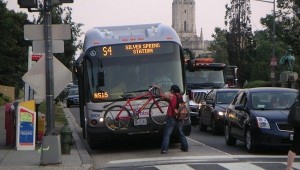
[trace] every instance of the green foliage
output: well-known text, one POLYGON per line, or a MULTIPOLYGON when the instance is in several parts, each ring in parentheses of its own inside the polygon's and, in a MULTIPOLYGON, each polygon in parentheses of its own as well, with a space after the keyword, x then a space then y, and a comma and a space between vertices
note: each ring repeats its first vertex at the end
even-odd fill
POLYGON ((239 69, 239 85, 241 86, 245 81, 250 79, 251 72, 252 68, 252 59, 254 50, 253 37, 250 16, 251 12, 250 7, 250 0, 231 0, 230 6, 226 5, 227 10, 226 11, 225 21, 225 25, 229 27, 228 33, 226 37, 227 41, 227 50, 229 63, 232 65, 236 65, 239 69))
POLYGON ((3 95, 5 94, 0 93, 0 106, 5 105, 3 104, 11 102, 11 99, 7 96, 3 95))
POLYGON ((29 41, 24 41, 24 35, 23 28, 24 24, 30 24, 31 22, 27 19, 27 15, 24 13, 17 13, 13 11, 6 8, 6 3, 0 0, 0 40, 1 38, 0 45, 0 84, 2 85, 13 86, 18 89, 21 89, 23 86, 23 82, 21 78, 27 70, 27 56, 28 52, 27 49, 30 43, 29 41))
MULTIPOLYGON (((22 77, 27 71, 28 64, 28 47, 33 43, 30 41, 24 41, 24 33, 23 29, 25 24, 31 24, 35 23, 42 24, 43 22, 43 13, 41 13, 37 20, 32 21, 28 20, 27 14, 21 12, 17 13, 12 10, 8 10, 6 7, 7 3, 2 0, 0 0, 0 48, 0 85, 12 86, 16 88, 16 92, 23 88, 24 84, 22 77)), ((58 24, 65 23, 71 25, 71 40, 64 41, 64 46, 65 52, 62 54, 55 54, 56 57, 67 67, 71 69, 71 63, 74 59, 76 51, 82 47, 82 42, 78 38, 82 35, 81 28, 82 24, 78 24, 72 21, 72 9, 68 7, 65 8, 57 7, 53 9, 52 13, 53 24, 58 24)), ((44 9, 41 6, 40 9, 44 9)))
POLYGON ((256 81, 252 81, 245 85, 244 88, 248 88, 261 87, 272 87, 272 83, 270 81, 266 81, 258 80, 256 81))
POLYGON ((226 35, 228 34, 227 30, 222 29, 218 27, 216 27, 214 31, 216 33, 211 36, 215 39, 211 42, 209 49, 209 51, 211 51, 213 52, 213 56, 216 62, 225 63, 231 65, 228 60, 228 54, 226 49, 227 45, 226 35))
MULTIPOLYGON (((276 79, 279 79, 280 72, 285 71, 286 67, 283 65, 279 65, 279 61, 281 57, 285 54, 288 46, 292 47, 292 54, 296 58, 295 62, 294 71, 299 73, 300 63, 299 59, 300 55, 300 22, 297 18, 295 14, 293 0, 285 1, 287 0, 277 0, 276 18, 275 23, 275 57, 277 58, 278 64, 276 68, 276 79)), ((261 30, 264 32, 265 36, 260 38, 262 40, 267 42, 272 43, 273 19, 273 14, 271 14, 261 19, 261 23, 267 28, 265 30, 261 30)), ((269 47, 264 50, 266 51, 270 51, 269 47)), ((255 43, 259 44, 260 42, 255 43)))
MULTIPOLYGON (((63 109, 61 105, 54 105, 54 106, 55 122, 61 125, 66 123, 67 121, 67 120, 64 114, 63 109)), ((39 106, 39 112, 46 114, 46 103, 44 100, 39 106)))

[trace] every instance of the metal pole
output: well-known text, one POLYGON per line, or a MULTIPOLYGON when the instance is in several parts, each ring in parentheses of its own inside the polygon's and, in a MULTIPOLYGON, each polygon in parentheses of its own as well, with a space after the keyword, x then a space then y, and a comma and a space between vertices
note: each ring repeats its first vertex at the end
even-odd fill
MULTIPOLYGON (((276 1, 277 0, 273 0, 273 26, 272 41, 273 44, 272 49, 272 57, 276 58, 275 57, 275 20, 276 16, 275 9, 276 3, 275 5, 276 1)), ((276 86, 275 85, 275 66, 272 66, 272 70, 274 74, 274 77, 272 79, 272 87, 276 86)))
POLYGON ((44 9, 45 7, 44 13, 45 11, 44 20, 44 28, 45 48, 45 56, 46 84, 46 131, 46 135, 53 134, 55 127, 54 115, 53 108, 54 104, 53 81, 53 61, 52 40, 52 36, 51 23, 52 25, 51 16, 51 0, 44 0, 44 9))
POLYGON ((55 134, 55 122, 54 117, 55 119, 54 112, 54 90, 53 61, 52 38, 52 25, 51 18, 52 0, 44 0, 44 29, 45 51, 45 66, 46 88, 46 133, 42 140, 41 159, 41 165, 53 164, 57 164, 62 162, 61 153, 60 140, 59 136, 55 134), (49 149, 43 149, 47 147, 49 149))

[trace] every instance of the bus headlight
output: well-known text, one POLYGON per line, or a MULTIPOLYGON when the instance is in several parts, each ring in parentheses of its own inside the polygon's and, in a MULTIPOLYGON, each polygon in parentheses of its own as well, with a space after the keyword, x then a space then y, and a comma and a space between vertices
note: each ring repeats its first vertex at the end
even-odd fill
POLYGON ((101 118, 99 120, 101 123, 105 121, 103 120, 105 119, 101 118))

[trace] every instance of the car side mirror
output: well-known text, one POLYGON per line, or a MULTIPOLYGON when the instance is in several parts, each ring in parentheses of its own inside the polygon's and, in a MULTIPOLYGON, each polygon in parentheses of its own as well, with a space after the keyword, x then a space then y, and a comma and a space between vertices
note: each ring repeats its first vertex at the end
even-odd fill
POLYGON ((246 110, 243 104, 239 104, 241 105, 236 105, 235 108, 236 110, 245 111, 246 111, 246 110))
POLYGON ((188 59, 188 68, 189 72, 194 72, 195 70, 195 60, 194 59, 190 59, 189 61, 188 59))

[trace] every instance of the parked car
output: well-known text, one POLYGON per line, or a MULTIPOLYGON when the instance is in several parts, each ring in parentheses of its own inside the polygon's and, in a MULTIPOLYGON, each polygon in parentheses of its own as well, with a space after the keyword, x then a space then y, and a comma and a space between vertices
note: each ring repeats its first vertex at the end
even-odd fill
POLYGON ((66 100, 67 106, 68 107, 70 107, 74 105, 79 105, 79 93, 78 88, 72 88, 68 90, 68 95, 66 100))
POLYGON ((226 109, 235 96, 239 91, 241 89, 212 89, 206 96, 206 97, 200 107, 199 112, 199 131, 203 131, 207 130, 207 127, 211 127, 212 132, 215 134, 220 134, 224 132, 224 122, 226 109))
POLYGON ((287 122, 287 118, 290 106, 292 105, 296 98, 298 90, 289 88, 269 87, 256 88, 244 89, 239 92, 227 109, 225 116, 225 140, 227 145, 235 145, 237 140, 244 142, 246 147, 249 152, 256 152, 260 146, 281 146, 279 147, 289 146, 291 142, 292 128, 287 122), (278 102, 278 105, 273 105, 274 99, 278 102))

